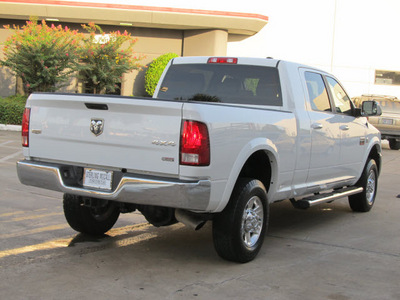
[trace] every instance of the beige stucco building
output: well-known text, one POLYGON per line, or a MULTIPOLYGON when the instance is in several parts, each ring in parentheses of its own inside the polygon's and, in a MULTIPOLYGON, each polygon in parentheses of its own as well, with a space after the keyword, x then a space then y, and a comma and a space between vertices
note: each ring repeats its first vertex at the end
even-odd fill
MULTIPOLYGON (((47 0, 0 0, 0 55, 2 55, 2 44, 14 31, 5 29, 3 25, 13 24, 23 26, 30 16, 36 16, 40 19, 44 19, 49 23, 60 24, 75 29, 80 29, 83 23, 93 22, 101 26, 105 32, 117 30, 126 30, 139 40, 133 50, 145 57, 140 63, 145 66, 162 54, 172 52, 182 56, 195 56, 199 55, 212 56, 226 55, 228 41, 245 39, 259 32, 268 23, 268 17, 258 14, 205 10, 142 6, 130 5, 47 0)), ((140 71, 134 71, 125 75, 121 89, 121 95, 144 96, 144 70, 140 71)), ((0 67, 0 96, 12 95, 18 92, 18 86, 16 78, 4 67, 0 67)), ((73 80, 66 91, 71 92, 79 91, 79 83, 73 80)))

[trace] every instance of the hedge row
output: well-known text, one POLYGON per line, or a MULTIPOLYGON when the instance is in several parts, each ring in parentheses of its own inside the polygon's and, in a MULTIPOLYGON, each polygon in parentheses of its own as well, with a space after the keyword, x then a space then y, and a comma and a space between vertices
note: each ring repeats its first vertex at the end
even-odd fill
POLYGON ((5 98, 0 98, 0 124, 17 125, 21 125, 22 117, 26 102, 27 96, 15 95, 17 96, 13 96, 5 98))
POLYGON ((154 60, 153 61, 149 66, 146 72, 145 77, 145 88, 146 92, 149 96, 153 96, 155 90, 159 80, 165 68, 170 60, 179 56, 175 53, 167 53, 165 54, 160 56, 154 60))

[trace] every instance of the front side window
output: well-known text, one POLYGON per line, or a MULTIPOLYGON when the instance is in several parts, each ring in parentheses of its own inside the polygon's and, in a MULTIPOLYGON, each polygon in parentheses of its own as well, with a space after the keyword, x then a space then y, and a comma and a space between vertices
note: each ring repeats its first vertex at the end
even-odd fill
POLYGON ((350 99, 344 90, 338 82, 334 79, 330 77, 327 77, 327 81, 330 89, 336 109, 336 112, 339 113, 347 114, 351 114, 352 110, 351 102, 350 99))
POLYGON ((323 111, 330 112, 332 111, 331 106, 326 88, 324 82, 322 75, 312 72, 305 72, 305 77, 308 91, 309 99, 312 109, 316 111, 323 111))
POLYGON ((158 94, 158 98, 170 100, 186 100, 227 103, 261 105, 282 106, 282 100, 280 82, 277 68, 246 65, 203 64, 178 64, 176 65, 171 65, 162 84, 158 94))

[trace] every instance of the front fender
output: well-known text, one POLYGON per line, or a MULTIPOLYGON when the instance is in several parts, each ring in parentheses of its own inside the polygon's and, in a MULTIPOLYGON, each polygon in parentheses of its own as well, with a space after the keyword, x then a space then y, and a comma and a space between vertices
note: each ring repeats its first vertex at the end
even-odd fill
POLYGON ((366 153, 366 157, 364 159, 365 163, 366 162, 368 158, 374 158, 376 162, 378 169, 378 174, 380 174, 382 165, 382 151, 381 140, 380 136, 374 135, 376 136, 374 136, 370 138, 370 142, 368 146, 368 149, 366 153))
POLYGON ((367 163, 370 158, 373 158, 376 162, 378 170, 378 174, 380 174, 382 163, 382 153, 381 140, 380 135, 376 135, 370 134, 368 137, 368 147, 363 156, 363 164, 359 171, 358 170, 358 175, 356 179, 355 180, 354 184, 359 180, 367 163))

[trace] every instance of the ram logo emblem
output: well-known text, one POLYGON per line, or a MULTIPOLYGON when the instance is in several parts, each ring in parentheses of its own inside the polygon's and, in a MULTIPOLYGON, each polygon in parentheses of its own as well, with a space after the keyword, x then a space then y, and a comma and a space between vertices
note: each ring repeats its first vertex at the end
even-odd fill
POLYGON ((90 127, 90 131, 96 136, 98 136, 102 134, 103 133, 104 125, 104 120, 102 119, 96 119, 92 118, 91 120, 90 127))

